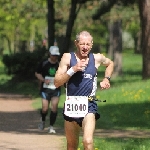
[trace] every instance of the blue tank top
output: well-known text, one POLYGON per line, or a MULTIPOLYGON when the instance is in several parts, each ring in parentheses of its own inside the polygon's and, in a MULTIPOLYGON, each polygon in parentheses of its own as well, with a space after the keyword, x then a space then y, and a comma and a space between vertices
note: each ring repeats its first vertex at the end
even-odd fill
MULTIPOLYGON (((97 70, 95 66, 95 61, 94 57, 92 53, 89 54, 89 59, 88 64, 84 71, 79 71, 74 74, 69 80, 66 86, 67 86, 67 96, 91 96, 95 95, 95 94, 97 87, 97 70)), ((71 67, 77 64, 77 60, 75 55, 74 52, 71 52, 70 67, 71 67)))

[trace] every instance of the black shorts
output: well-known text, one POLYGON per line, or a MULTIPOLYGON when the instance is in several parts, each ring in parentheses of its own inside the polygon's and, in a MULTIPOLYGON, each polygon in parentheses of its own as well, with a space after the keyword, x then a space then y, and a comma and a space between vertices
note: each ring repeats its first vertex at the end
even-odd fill
POLYGON ((61 93, 60 94, 60 89, 56 89, 54 90, 45 91, 41 91, 41 93, 40 93, 42 98, 47 100, 50 101, 52 97, 59 97, 61 93))
MULTIPOLYGON (((94 101, 89 101, 88 104, 88 113, 92 113, 95 114, 95 118, 97 121, 100 117, 100 114, 96 111, 98 110, 97 103, 94 101)), ((73 121, 77 122, 77 125, 78 123, 81 128, 82 126, 82 122, 84 118, 84 117, 75 118, 73 117, 66 116, 64 113, 64 111, 63 111, 63 115, 65 120, 71 122, 73 121)))

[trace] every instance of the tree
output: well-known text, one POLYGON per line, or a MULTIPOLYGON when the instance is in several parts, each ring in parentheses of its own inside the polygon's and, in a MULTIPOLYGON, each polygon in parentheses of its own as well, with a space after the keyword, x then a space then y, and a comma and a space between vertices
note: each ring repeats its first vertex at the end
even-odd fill
POLYGON ((110 26, 110 47, 109 51, 110 57, 113 57, 114 63, 114 71, 113 75, 114 77, 120 75, 122 75, 122 22, 121 20, 117 20, 117 21, 111 23, 110 26))
POLYGON ((100 7, 93 17, 93 19, 97 19, 100 18, 101 15, 105 14, 105 13, 110 11, 110 10, 114 5, 115 3, 122 2, 123 5, 129 5, 135 3, 137 3, 139 7, 140 20, 141 24, 142 37, 141 41, 142 45, 141 49, 142 47, 143 64, 142 75, 143 79, 147 79, 150 78, 150 45, 150 20, 150 0, 118 0, 109 0, 105 5, 105 7, 100 7))
POLYGON ((139 0, 139 6, 140 18, 141 22, 142 34, 142 48, 143 62, 143 66, 142 73, 143 79, 145 79, 150 78, 150 0, 139 0))
POLYGON ((114 1, 104 2, 103 2, 95 15, 93 15, 93 19, 98 19, 100 14, 103 15, 107 12, 110 11, 113 6, 116 7, 115 10, 115 12, 110 12, 110 22, 108 22, 109 30, 109 49, 108 53, 110 58, 114 60, 114 71, 113 76, 115 76, 115 77, 122 74, 122 20, 118 11, 118 10, 122 9, 119 4, 116 4, 117 1, 113 0, 114 1))
POLYGON ((55 13, 54 4, 54 0, 47 0, 48 12, 47 18, 48 26, 48 48, 54 44, 55 36, 55 17, 54 19, 55 13))
MULTIPOLYGON (((74 38, 76 33, 80 32, 82 30, 88 30, 94 37, 94 44, 95 42, 93 49, 95 51, 100 51, 100 45, 101 43, 102 47, 106 45, 107 42, 106 37, 107 31, 105 23, 104 22, 106 21, 99 21, 101 20, 96 21, 92 20, 91 15, 95 10, 99 4, 99 1, 85 0, 75 0, 69 1, 71 0, 67 0, 64 2, 63 0, 63 3, 57 2, 56 5, 56 19, 60 21, 58 22, 56 22, 56 31, 57 35, 61 35, 62 32, 61 41, 63 41, 61 52, 64 53, 70 51, 68 50, 73 48, 71 38, 74 38), (69 10, 69 14, 68 16, 68 12, 69 10), (99 31, 99 32, 96 31, 100 30, 99 31), (67 7, 66 5, 67 3, 67 7), (59 10, 58 8, 59 6, 59 10), (61 6, 61 10, 60 8, 61 6)), ((60 39, 59 42, 60 44, 60 39)))
MULTIPOLYGON (((7 49, 12 53, 18 52, 22 50, 25 50, 23 45, 29 45, 30 41, 34 41, 35 45, 39 45, 39 41, 40 41, 40 45, 42 45, 42 35, 45 29, 45 22, 46 18, 45 15, 47 10, 46 7, 46 1, 36 0, 31 1, 29 0, 23 0, 17 1, 19 0, 13 0, 10 4, 10 1, 6 0, 1 0, 0 3, 1 7, 0 12, 0 37, 2 41, 3 40, 4 49, 7 49)), ((26 50, 30 48, 28 46, 26 50)))
POLYGON ((63 44, 64 42, 64 45, 62 50, 63 54, 64 52, 68 52, 69 50, 70 43, 71 39, 72 30, 74 25, 74 22, 81 7, 81 4, 83 3, 79 3, 79 1, 80 0, 71 0, 71 7, 70 11, 69 18, 67 25, 66 32, 64 40, 63 44), (77 6, 78 2, 79 4, 78 8, 77 6))

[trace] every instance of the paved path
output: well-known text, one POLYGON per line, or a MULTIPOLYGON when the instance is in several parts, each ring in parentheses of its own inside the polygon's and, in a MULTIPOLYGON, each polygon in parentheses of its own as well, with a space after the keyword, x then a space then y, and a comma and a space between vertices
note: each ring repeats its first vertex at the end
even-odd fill
POLYGON ((46 129, 42 132, 41 132, 37 129, 37 125, 39 120, 39 115, 37 111, 32 108, 32 99, 28 98, 18 95, 13 96, 0 94, 0 150, 63 150, 64 140, 64 133, 62 129, 57 129, 58 131, 60 130, 59 134, 54 135, 48 134, 46 129))

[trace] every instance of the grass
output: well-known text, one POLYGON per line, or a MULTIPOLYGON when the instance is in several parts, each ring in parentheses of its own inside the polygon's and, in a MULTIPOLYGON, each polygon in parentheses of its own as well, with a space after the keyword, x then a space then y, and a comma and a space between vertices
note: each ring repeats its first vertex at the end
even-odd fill
POLYGON ((150 97, 149 93, 150 85, 150 80, 146 81, 139 81, 131 84, 118 87, 113 87, 107 91, 103 91, 97 93, 101 99, 105 99, 108 101, 105 103, 98 103, 99 109, 100 114, 101 112, 101 118, 99 122, 97 124, 97 128, 103 128, 124 129, 148 129, 150 126, 150 97))
MULTIPOLYGON (((95 149, 93 150, 150 150, 150 144, 149 139, 142 139, 134 138, 136 139, 130 138, 104 138, 106 139, 102 138, 97 138, 99 137, 95 138, 95 149)), ((83 146, 81 142, 78 149, 79 150, 83 150, 83 146)))
MULTIPOLYGON (((100 91, 98 88, 97 93, 97 98, 104 100, 106 99, 106 103, 98 103, 98 106, 101 117, 97 122, 96 129, 103 129, 136 130, 145 130, 149 131, 150 129, 150 80, 142 80, 142 59, 141 55, 136 55, 131 52, 127 52, 123 54, 123 74, 116 78, 111 78, 111 88, 108 90, 100 91)), ((9 75, 4 74, 4 67, 2 63, 0 63, 0 92, 8 92, 20 94, 33 95, 33 107, 39 110, 41 107, 41 98, 40 98, 36 80, 20 82, 13 81, 11 80, 12 76, 7 76, 9 75)), ((117 150, 115 149, 122 150, 150 150, 150 139, 148 138, 106 138, 94 137, 94 144, 95 150, 117 150)), ((58 112, 58 118, 56 122, 56 127, 63 127, 63 122, 62 112, 65 96, 64 89, 62 89, 62 94, 60 100, 58 112)), ((98 71, 98 83, 103 78, 104 74, 104 70, 100 68, 98 71)), ((82 150, 83 148, 82 142, 82 137, 80 137, 80 142, 78 150, 82 150)))

